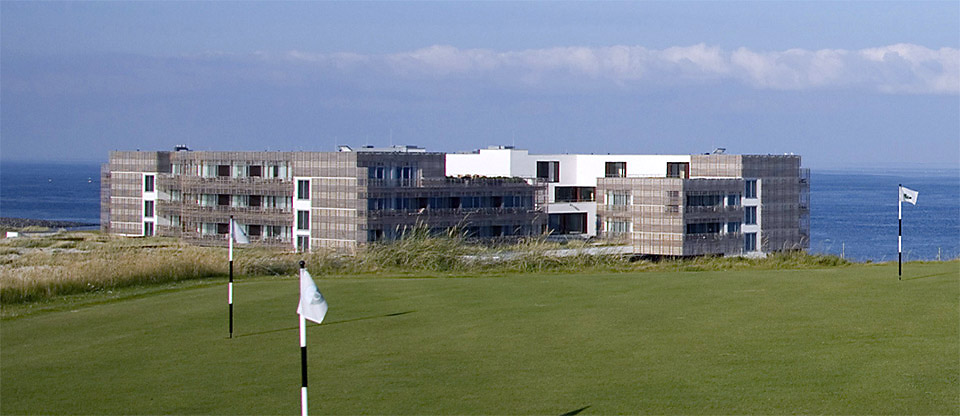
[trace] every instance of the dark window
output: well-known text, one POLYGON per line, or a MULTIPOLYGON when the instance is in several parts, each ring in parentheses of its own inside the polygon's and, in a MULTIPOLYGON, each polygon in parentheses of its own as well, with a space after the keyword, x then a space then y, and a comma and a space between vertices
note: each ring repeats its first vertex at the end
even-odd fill
POLYGON ((303 210, 297 211, 297 230, 309 230, 309 211, 303 210))
POLYGON ((216 224, 217 228, 217 233, 220 234, 228 234, 229 232, 229 224, 227 223, 218 223, 216 224))
POLYGON ((727 232, 730 233, 735 233, 740 232, 741 227, 741 223, 739 222, 728 222, 727 225, 727 232))
POLYGON ((548 182, 559 182, 559 161, 537 161, 537 178, 546 180, 548 182))
POLYGON ((248 229, 247 234, 249 236, 261 236, 263 232, 262 226, 260 225, 248 225, 248 229))
POLYGON ((155 176, 153 175, 145 175, 144 180, 144 192, 154 192, 155 190, 155 176))
POLYGON ((727 198, 727 205, 730 206, 736 206, 740 205, 740 196, 739 194, 735 194, 733 195, 728 195, 727 198))
POLYGON ((605 162, 605 177, 626 177, 626 162, 605 162))
POLYGON ((144 201, 144 217, 149 218, 155 217, 154 216, 154 201, 144 201))
POLYGON ((723 224, 718 222, 713 222, 711 223, 703 223, 687 224, 686 229, 687 234, 716 234, 721 232, 723 224))
POLYGON ((153 236, 154 234, 154 223, 152 222, 144 222, 144 236, 153 236))
POLYGON ((303 200, 310 199, 310 185, 309 180, 298 180, 297 189, 297 199, 303 200))
POLYGON ((230 165, 218 165, 217 168, 217 176, 220 177, 227 177, 231 176, 231 169, 230 165))
POLYGON ((757 250, 756 237, 756 233, 745 233, 744 236, 744 251, 748 252, 757 250))
POLYGON ((595 187, 563 187, 557 186, 555 189, 555 202, 590 202, 595 200, 595 187))
POLYGON ((261 207, 262 205, 262 196, 258 195, 250 195, 248 198, 248 205, 251 207, 261 207))
POLYGON ((251 165, 253 166, 248 166, 248 176, 251 177, 261 177, 262 173, 263 167, 259 165, 251 165))
POLYGON ((217 203, 218 206, 229 206, 231 202, 231 195, 225 194, 218 194, 217 203))
POLYGON ((757 198, 757 180, 745 180, 745 187, 744 198, 757 198))
POLYGON ((667 177, 672 178, 689 178, 689 163, 683 162, 667 162, 667 177))
POLYGON ((297 236, 297 250, 300 252, 308 252, 309 250, 309 236, 297 236))
POLYGON ((687 206, 719 206, 722 202, 722 195, 687 195, 687 206))
POLYGON ((276 178, 280 176, 279 173, 279 166, 272 166, 272 177, 276 178))
POLYGON ((753 225, 757 224, 757 207, 744 207, 744 224, 753 225))

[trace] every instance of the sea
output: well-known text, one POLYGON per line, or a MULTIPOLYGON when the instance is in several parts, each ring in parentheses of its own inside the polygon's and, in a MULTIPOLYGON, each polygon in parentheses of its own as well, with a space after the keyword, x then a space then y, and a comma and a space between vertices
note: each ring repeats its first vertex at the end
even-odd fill
MULTIPOLYGON (((842 256, 857 262, 895 261, 897 257, 897 186, 901 184, 919 192, 916 205, 903 203, 903 260, 946 260, 960 257, 960 169, 923 169, 889 171, 846 171, 814 170, 811 175, 810 252, 842 256)), ((99 163, 47 163, 3 162, 0 166, 0 216, 7 217, 71 221, 94 224, 99 223, 99 163)))

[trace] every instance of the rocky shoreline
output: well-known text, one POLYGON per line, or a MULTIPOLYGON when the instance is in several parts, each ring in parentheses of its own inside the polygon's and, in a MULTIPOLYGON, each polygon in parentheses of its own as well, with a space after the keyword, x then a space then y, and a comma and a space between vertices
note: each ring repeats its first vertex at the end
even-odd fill
POLYGON ((20 218, 0 217, 0 226, 14 228, 36 227, 55 228, 72 228, 81 227, 100 226, 96 223, 89 223, 70 221, 46 220, 20 218))

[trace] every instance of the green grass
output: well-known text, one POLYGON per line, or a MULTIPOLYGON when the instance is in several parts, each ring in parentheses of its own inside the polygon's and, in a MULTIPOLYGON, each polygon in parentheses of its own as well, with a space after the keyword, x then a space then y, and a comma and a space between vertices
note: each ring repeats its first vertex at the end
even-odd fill
MULTIPOLYGON (((309 326, 310 409, 314 414, 560 414, 582 409, 581 414, 653 413, 658 414, 959 414, 960 406, 960 262, 907 264, 903 281, 896 281, 896 264, 821 269, 585 274, 518 274, 465 278, 316 278, 331 307, 324 324, 309 326)), ((53 302, 61 307, 2 321, 0 330, 0 414, 292 414, 298 412, 300 375, 296 309, 298 285, 292 277, 247 279, 236 284, 236 337, 227 339, 225 287, 206 283, 93 302, 84 297, 53 302)))

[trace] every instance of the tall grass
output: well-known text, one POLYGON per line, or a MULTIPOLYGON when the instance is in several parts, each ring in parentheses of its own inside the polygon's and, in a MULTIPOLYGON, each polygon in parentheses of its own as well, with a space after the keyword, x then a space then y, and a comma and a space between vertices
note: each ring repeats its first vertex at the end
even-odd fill
MULTIPOLYGON (((456 276, 487 274, 565 272, 693 271, 837 267, 850 263, 835 256, 811 255, 800 252, 775 253, 763 259, 732 257, 703 257, 690 259, 638 260, 616 255, 592 255, 579 252, 559 257, 555 250, 562 248, 585 248, 590 246, 582 242, 562 246, 543 237, 534 237, 518 242, 494 244, 470 244, 462 232, 453 230, 444 235, 432 235, 426 227, 413 227, 398 241, 364 246, 352 255, 323 251, 306 254, 257 247, 238 249, 234 264, 236 275, 266 275, 289 276, 296 274, 299 260, 305 260, 314 275, 362 275, 366 274, 456 276)), ((77 232, 45 238, 11 239, 0 241, 0 304, 29 302, 65 295, 138 285, 145 285, 227 275, 228 266, 225 248, 191 246, 173 239, 158 238, 128 239, 87 232, 77 232)))

